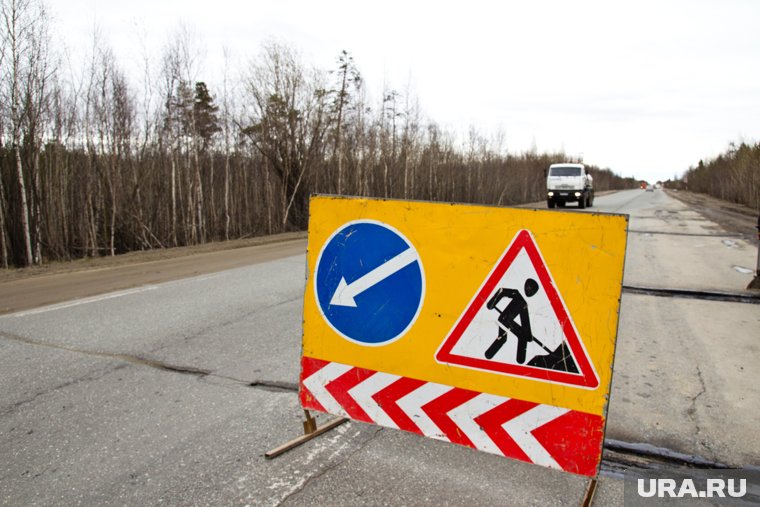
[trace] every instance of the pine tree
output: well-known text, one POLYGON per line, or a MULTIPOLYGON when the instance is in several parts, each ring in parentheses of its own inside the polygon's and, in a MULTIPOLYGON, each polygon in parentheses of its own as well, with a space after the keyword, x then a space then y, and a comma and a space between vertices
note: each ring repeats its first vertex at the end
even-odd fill
POLYGON ((204 152, 210 143, 214 134, 222 130, 219 124, 218 113, 219 107, 214 104, 213 98, 204 82, 197 82, 195 86, 194 110, 195 120, 195 132, 203 141, 202 148, 204 152))

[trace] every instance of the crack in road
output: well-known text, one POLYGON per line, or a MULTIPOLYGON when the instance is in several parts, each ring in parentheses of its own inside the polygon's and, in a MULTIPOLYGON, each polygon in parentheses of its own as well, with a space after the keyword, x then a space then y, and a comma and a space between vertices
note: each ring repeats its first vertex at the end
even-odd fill
MULTIPOLYGON (((687 414, 695 426, 696 435, 701 436, 702 430, 698 420, 697 407, 697 400, 706 393, 706 385, 700 368, 698 364, 696 364, 696 371, 700 386, 700 390, 696 395, 691 398, 691 405, 687 412, 687 414)), ((707 440, 700 437, 699 441, 704 448, 714 455, 715 455, 715 451, 707 440)))
POLYGON ((299 387, 298 384, 284 381, 277 381, 257 380, 246 384, 250 387, 272 392, 298 392, 299 387))
POLYGON ((737 233, 693 233, 669 231, 639 230, 629 229, 629 233, 643 234, 658 235, 677 236, 698 237, 730 238, 743 239, 747 237, 743 234, 737 233))
POLYGON ((600 475, 621 479, 628 477, 650 477, 653 470, 662 470, 670 472, 679 471, 686 474, 690 470, 740 470, 752 472, 760 472, 760 467, 753 465, 746 465, 728 464, 699 456, 652 445, 647 443, 633 443, 606 438, 604 442, 602 459, 600 467, 600 475))
POLYGON ((130 354, 99 351, 87 350, 58 344, 42 342, 4 331, 0 331, 0 336, 11 341, 78 354, 94 357, 124 361, 124 362, 146 366, 161 370, 190 375, 201 376, 212 375, 211 371, 191 366, 175 365, 158 360, 130 354))
POLYGON ((620 466, 634 466, 640 469, 648 469, 664 467, 699 468, 704 469, 726 469, 731 467, 727 464, 707 459, 703 457, 645 443, 633 443, 614 439, 606 438, 603 445, 604 452, 602 462, 602 470, 614 470, 620 466))
MULTIPOLYGON (((259 379, 253 380, 245 380, 217 373, 207 369, 186 365, 178 365, 152 358, 136 355, 121 353, 87 350, 58 344, 42 342, 5 331, 0 331, 0 337, 18 343, 68 352, 93 357, 120 361, 130 364, 148 367, 167 372, 193 376, 200 378, 210 377, 224 379, 245 386, 271 392, 297 392, 299 386, 295 383, 259 379)), ((32 402, 40 396, 75 384, 84 381, 96 380, 111 372, 125 367, 127 365, 117 365, 116 367, 104 370, 96 377, 83 377, 66 382, 47 390, 36 393, 28 399, 19 401, 0 411, 2 415, 12 412, 21 406, 32 402)))
POLYGON ((647 295, 661 297, 677 297, 689 299, 694 299, 752 304, 760 304, 760 295, 748 293, 733 293, 710 291, 702 291, 682 289, 662 288, 622 285, 623 293, 647 295))

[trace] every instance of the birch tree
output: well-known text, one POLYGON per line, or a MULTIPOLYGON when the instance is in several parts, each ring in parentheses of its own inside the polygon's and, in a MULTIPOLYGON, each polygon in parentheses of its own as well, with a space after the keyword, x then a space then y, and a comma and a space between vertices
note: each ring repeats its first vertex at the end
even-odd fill
MULTIPOLYGON (((8 105, 8 125, 10 142, 15 162, 16 181, 18 189, 19 203, 18 215, 20 223, 25 265, 41 262, 41 258, 33 252, 30 216, 30 208, 27 182, 29 169, 28 162, 23 155, 22 137, 26 134, 32 135, 26 138, 33 142, 40 132, 29 132, 28 127, 37 128, 44 103, 45 87, 49 78, 47 62, 47 16, 43 5, 33 0, 0 0, 0 17, 2 21, 2 39, 3 53, 7 63, 2 68, 2 101, 8 105)), ((33 151, 35 146, 28 147, 33 151)))

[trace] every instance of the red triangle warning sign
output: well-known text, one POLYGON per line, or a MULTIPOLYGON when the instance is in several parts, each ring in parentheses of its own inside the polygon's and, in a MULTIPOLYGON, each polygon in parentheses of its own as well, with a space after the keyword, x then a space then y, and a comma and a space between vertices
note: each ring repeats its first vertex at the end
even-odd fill
POLYGON ((440 347, 435 357, 437 362, 518 377, 525 377, 541 381, 593 389, 598 388, 599 380, 569 313, 555 285, 531 233, 527 230, 520 230, 485 280, 440 347))

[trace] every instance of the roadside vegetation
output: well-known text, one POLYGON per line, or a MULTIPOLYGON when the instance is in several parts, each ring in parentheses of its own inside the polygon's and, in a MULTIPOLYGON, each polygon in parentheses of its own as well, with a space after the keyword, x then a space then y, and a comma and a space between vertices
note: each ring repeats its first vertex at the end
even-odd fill
MULTIPOLYGON (((553 162, 576 161, 562 153, 507 152, 504 135, 485 135, 472 128, 464 141, 424 115, 413 92, 385 87, 380 98, 371 99, 361 75, 349 52, 339 54, 333 69, 317 69, 303 62, 296 50, 282 43, 268 43, 244 65, 233 68, 229 59, 223 76, 204 76, 203 47, 191 30, 181 26, 155 60, 144 54, 142 79, 129 77, 111 51, 107 38, 95 31, 87 65, 78 70, 56 49, 65 46, 53 38, 44 4, 37 0, 0 0, 0 263, 3 267, 35 265, 44 261, 119 254, 123 252, 188 245, 305 229, 308 219, 308 196, 317 193, 510 205, 544 199, 544 170, 553 162)), ((597 190, 634 187, 637 182, 591 165, 597 190)))
POLYGON ((696 167, 692 167, 678 180, 669 184, 669 186, 706 194, 727 201, 747 206, 760 212, 760 143, 750 144, 742 142, 739 144, 731 143, 726 151, 715 158, 706 161, 700 160, 696 167))

